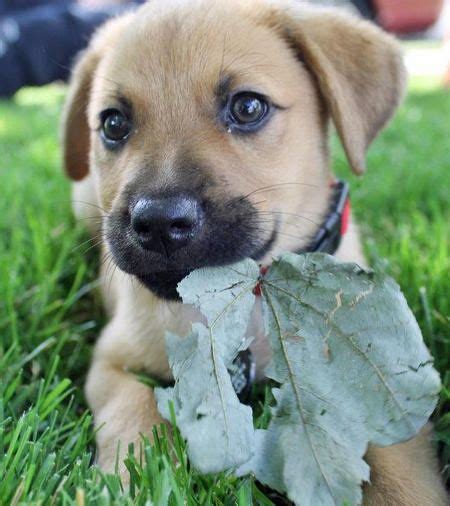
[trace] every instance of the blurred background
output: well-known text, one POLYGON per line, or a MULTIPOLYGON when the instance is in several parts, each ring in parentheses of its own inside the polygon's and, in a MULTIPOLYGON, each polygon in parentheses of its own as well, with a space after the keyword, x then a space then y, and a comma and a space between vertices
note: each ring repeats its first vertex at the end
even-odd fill
POLYGON ((404 41, 405 57, 410 75, 441 76, 445 84, 450 85, 450 0, 311 0, 315 4, 340 6, 353 11, 366 18, 370 19, 388 31, 396 35, 404 41))
MULTIPOLYGON (((94 435, 83 389, 93 343, 105 322, 97 284, 98 255, 83 226, 74 222, 71 210, 70 185, 62 171, 58 127, 70 69, 77 53, 85 47, 95 28, 111 16, 136 6, 133 2, 102 0, 0 0, 0 449, 0 504, 52 504, 59 505, 136 504, 121 499, 117 479, 108 481, 93 467, 94 435)), ((361 229, 368 263, 390 273, 399 283, 416 317, 444 384, 433 419, 443 478, 450 484, 450 301, 448 283, 450 268, 449 240, 450 142, 450 0, 310 0, 316 4, 338 5, 373 21, 400 38, 410 76, 408 94, 392 122, 369 149, 367 173, 361 178, 351 175, 342 149, 335 135, 332 144, 332 168, 351 183, 352 209, 361 229)), ((185 482, 195 496, 208 497, 206 504, 229 504, 238 491, 249 490, 261 499, 255 483, 223 476, 202 476, 185 482)), ((140 504, 158 504, 158 487, 172 472, 166 463, 155 458, 149 473, 142 472, 143 485, 139 489, 140 504)), ((270 504, 256 498, 254 504, 270 504)))
MULTIPOLYGON (((67 78, 71 64, 77 52, 85 46, 95 28, 111 16, 131 8, 143 0, 0 0, 0 96, 9 97, 24 85, 40 85, 67 78)), ((309 0, 313 3, 340 6, 369 19, 406 40, 427 41, 426 45, 406 45, 406 55, 408 66, 412 73, 429 74, 439 74, 449 83, 450 47, 448 41, 450 29, 449 22, 450 0, 309 0)))

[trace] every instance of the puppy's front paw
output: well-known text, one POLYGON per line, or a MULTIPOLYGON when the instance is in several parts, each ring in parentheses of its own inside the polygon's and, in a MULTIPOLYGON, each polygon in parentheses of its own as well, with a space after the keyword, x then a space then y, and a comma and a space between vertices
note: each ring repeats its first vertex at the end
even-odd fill
POLYGON ((149 387, 137 381, 135 377, 122 369, 113 367, 109 364, 94 361, 88 379, 86 390, 88 401, 93 411, 96 430, 97 452, 97 463, 104 472, 114 472, 118 470, 121 475, 126 474, 126 469, 123 462, 131 443, 134 448, 134 453, 138 457, 143 445, 142 435, 152 441, 152 430, 154 426, 166 423, 158 412, 153 390, 149 387))

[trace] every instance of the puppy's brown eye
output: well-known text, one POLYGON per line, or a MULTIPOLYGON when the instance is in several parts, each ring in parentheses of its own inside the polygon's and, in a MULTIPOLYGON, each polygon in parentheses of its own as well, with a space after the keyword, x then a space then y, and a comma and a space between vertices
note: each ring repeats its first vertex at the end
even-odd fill
POLYGON ((232 121, 237 125, 248 126, 246 127, 256 126, 265 118, 269 110, 269 106, 266 100, 258 94, 252 93, 241 93, 233 96, 231 103, 230 112, 232 121))
POLYGON ((105 142, 110 145, 114 145, 123 141, 127 138, 131 130, 130 120, 122 113, 119 110, 111 109, 103 112, 101 115, 101 122, 102 120, 101 130, 102 136, 105 142))

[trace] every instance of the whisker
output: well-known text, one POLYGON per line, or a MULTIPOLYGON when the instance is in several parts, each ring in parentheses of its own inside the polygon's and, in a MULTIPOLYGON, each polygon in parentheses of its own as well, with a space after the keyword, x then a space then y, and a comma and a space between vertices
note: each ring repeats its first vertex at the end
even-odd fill
POLYGON ((279 189, 281 187, 291 185, 305 186, 317 188, 319 186, 315 185, 306 183, 294 182, 286 182, 284 183, 279 183, 266 186, 257 189, 239 198, 237 201, 238 202, 247 198, 252 195, 259 192, 266 191, 271 191, 279 189))
POLYGON ((110 253, 109 252, 105 252, 102 259, 100 263, 100 267, 101 269, 105 265, 107 261, 111 261, 112 259, 112 257, 110 253))
POLYGON ((98 234, 92 237, 75 246, 74 247, 71 251, 73 253, 85 245, 95 241, 102 240, 104 239, 102 232, 101 234, 98 234))
POLYGON ((112 269, 111 274, 108 287, 108 293, 111 289, 111 286, 114 274, 115 274, 117 267, 117 265, 114 261, 113 266, 113 271, 112 269))
POLYGON ((319 228, 320 224, 309 218, 298 214, 280 211, 260 211, 260 215, 267 214, 271 214, 282 215, 299 218, 309 222, 317 226, 319 228))
MULTIPOLYGON (((107 291, 110 291, 112 280, 113 275, 115 271, 116 265, 113 259, 112 255, 108 254, 109 260, 108 264, 107 264, 103 278, 103 282, 106 282, 107 279, 110 273, 111 273, 109 280, 107 291)), ((103 285, 106 286, 106 284, 103 285)))
POLYGON ((93 215, 95 216, 87 216, 79 218, 76 218, 76 221, 92 220, 96 220, 99 222, 97 223, 102 223, 102 217, 93 215))
MULTIPOLYGON (((288 232, 283 232, 277 231, 277 235, 281 235, 286 237, 293 238, 299 240, 303 240, 309 236, 306 235, 302 235, 302 236, 286 233, 288 232)), ((273 229, 269 229, 261 227, 257 225, 253 227, 251 226, 248 227, 249 230, 253 230, 257 232, 269 233, 273 233, 273 229)))
POLYGON ((91 202, 83 201, 79 200, 75 200, 71 199, 71 202, 76 203, 85 204, 83 205, 88 205, 97 209, 98 209, 104 213, 104 215, 108 214, 106 210, 105 210, 100 206, 91 202))
POLYGON ((97 242, 93 244, 82 253, 84 255, 86 254, 93 249, 99 247, 102 243, 103 245, 104 240, 103 238, 97 241, 97 242))

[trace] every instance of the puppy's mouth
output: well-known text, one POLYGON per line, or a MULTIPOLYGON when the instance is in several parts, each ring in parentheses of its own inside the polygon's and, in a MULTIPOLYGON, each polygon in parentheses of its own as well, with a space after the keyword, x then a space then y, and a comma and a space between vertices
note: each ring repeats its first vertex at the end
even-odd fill
POLYGON ((257 261, 263 258, 271 249, 277 238, 278 225, 261 219, 257 210, 246 198, 240 197, 231 199, 222 203, 201 200, 189 194, 177 194, 163 197, 142 196, 132 199, 126 210, 115 210, 108 215, 105 223, 106 239, 114 261, 120 269, 134 276, 147 288, 160 297, 169 300, 179 300, 177 284, 192 271, 199 268, 227 265, 249 257, 257 261))
MULTIPOLYGON (((201 267, 225 265, 234 262, 215 262, 210 258, 210 262, 200 265, 183 269, 168 270, 157 272, 152 272, 135 276, 149 289, 157 295, 168 300, 179 300, 179 296, 176 288, 179 282, 187 276, 191 272, 196 269, 201 267)), ((248 255, 244 255, 234 260, 237 261, 247 257, 253 258, 256 261, 264 257, 266 253, 270 250, 272 245, 276 241, 277 231, 275 227, 272 234, 262 245, 256 253, 248 255)))

